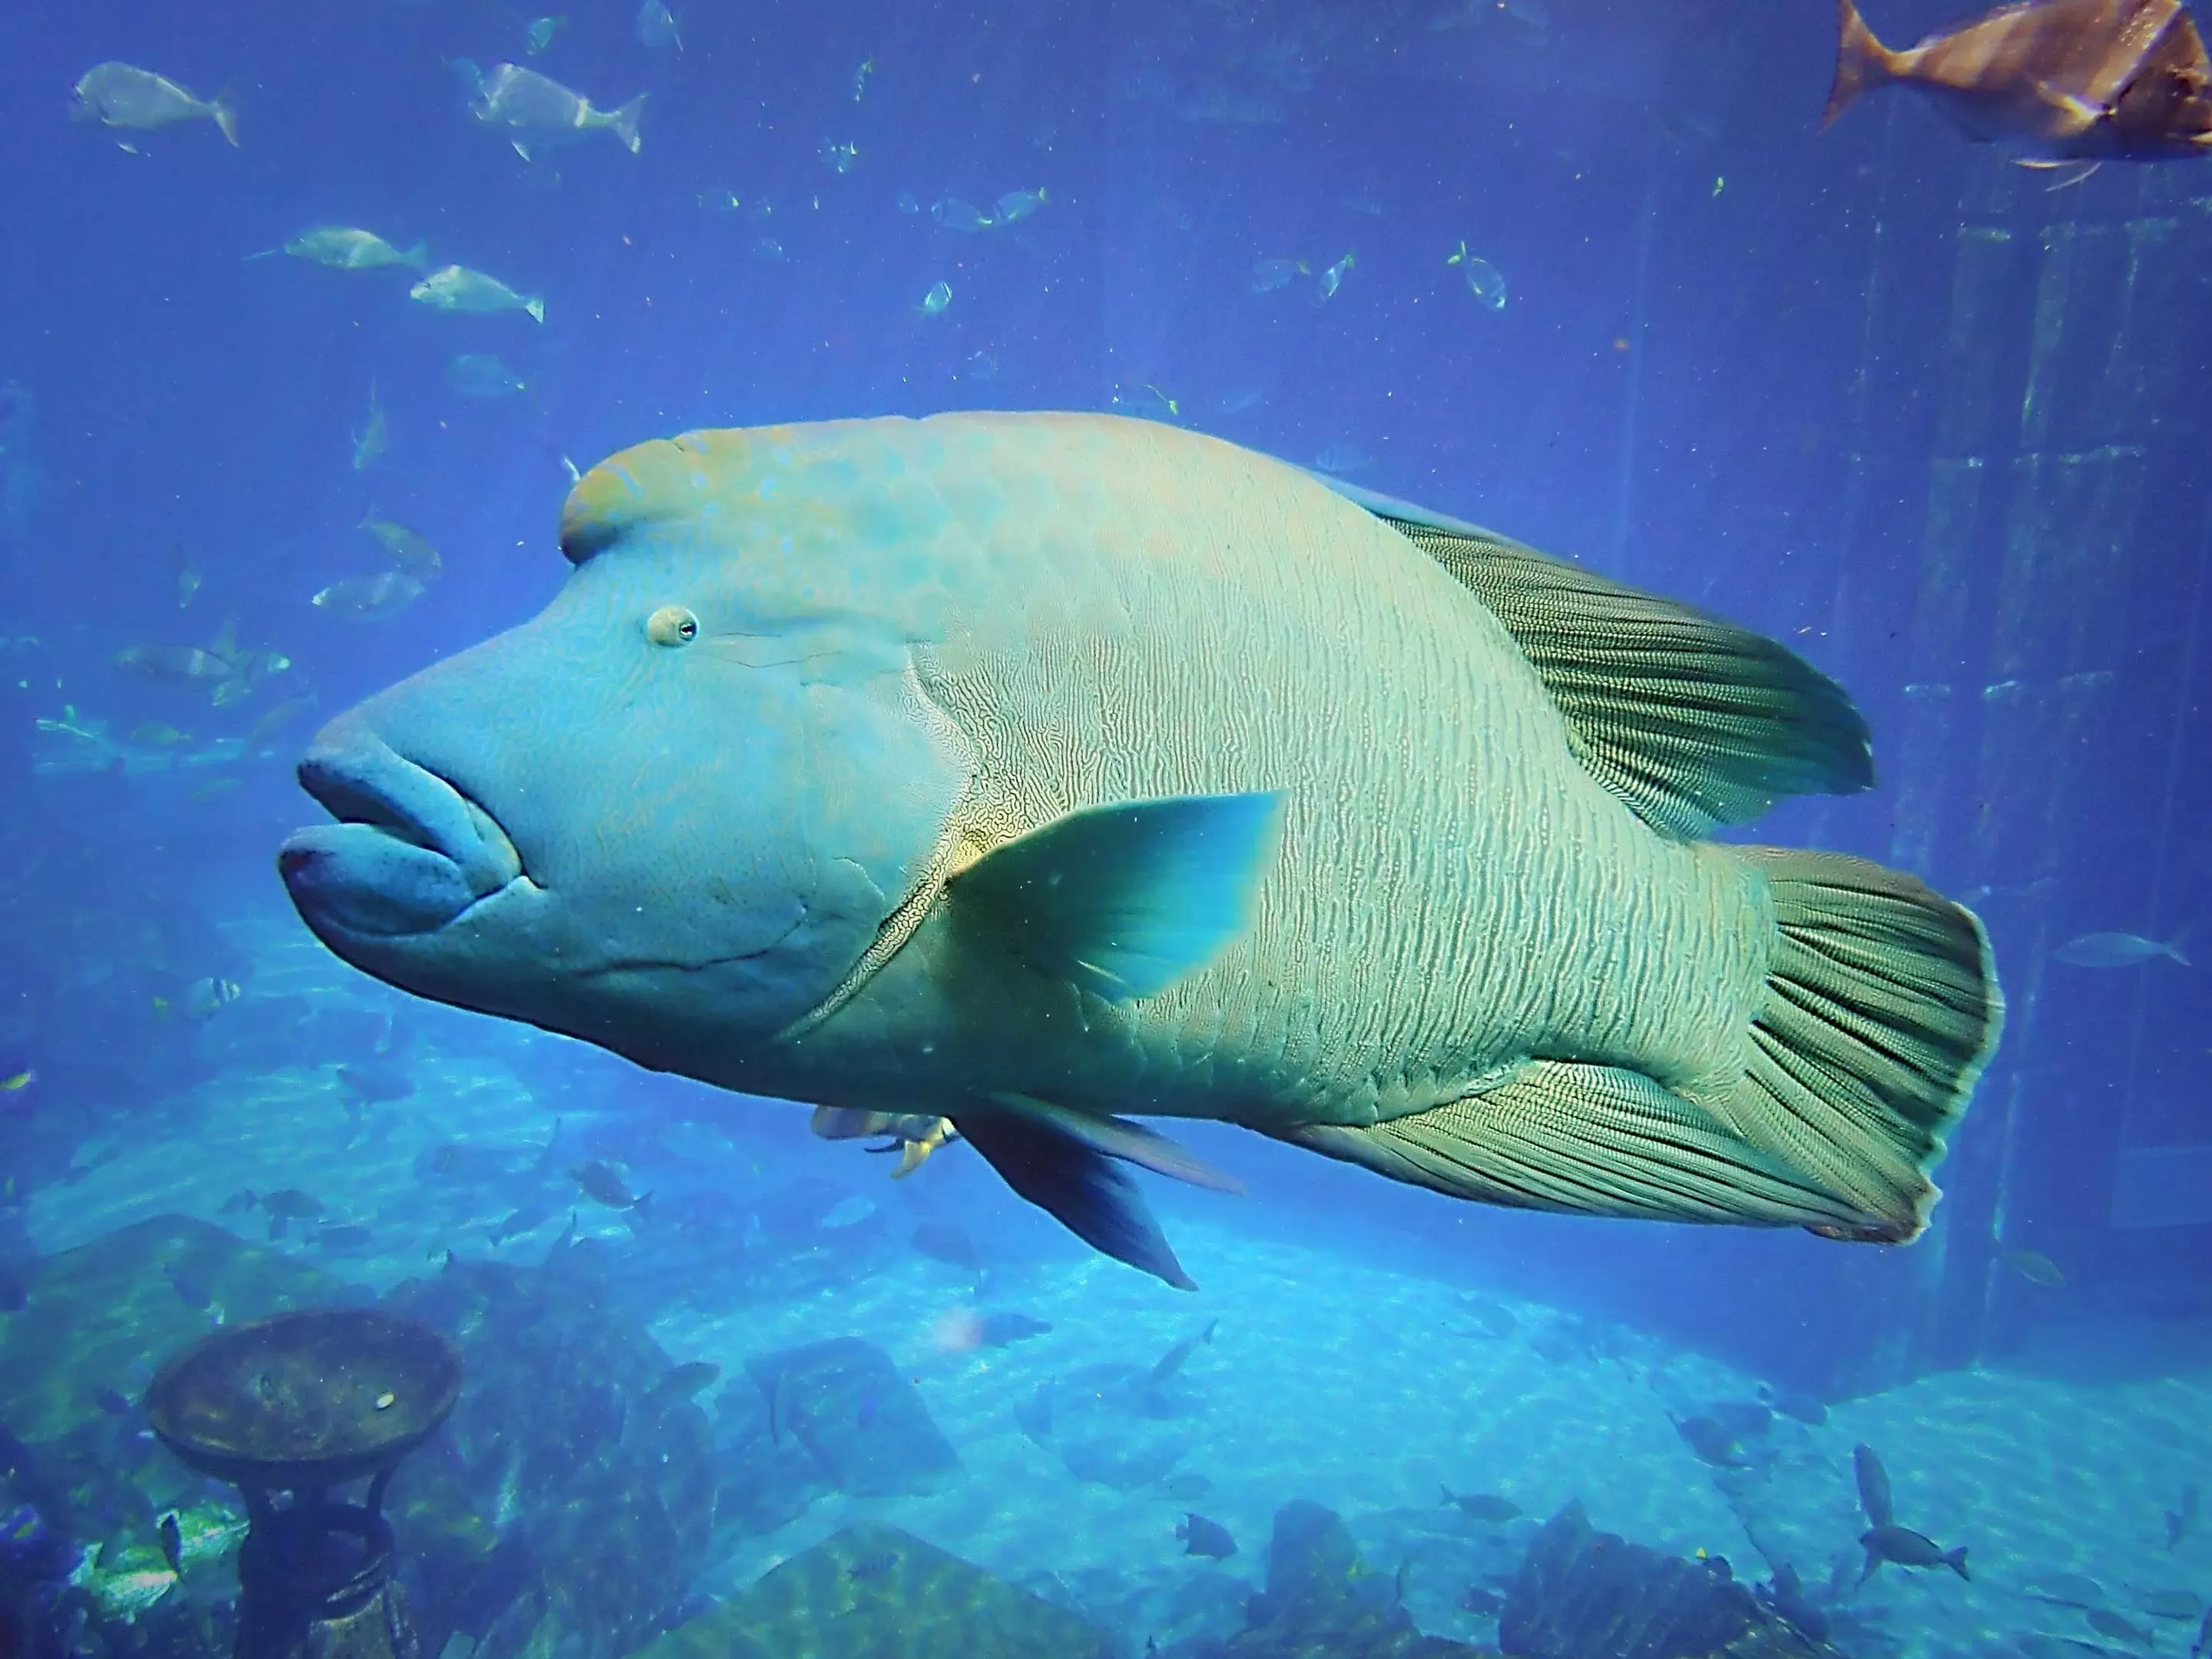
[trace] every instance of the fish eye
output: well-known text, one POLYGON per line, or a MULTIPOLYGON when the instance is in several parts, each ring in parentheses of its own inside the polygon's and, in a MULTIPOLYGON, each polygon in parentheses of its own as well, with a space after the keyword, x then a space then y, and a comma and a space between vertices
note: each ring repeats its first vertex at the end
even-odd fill
POLYGON ((646 632, 648 639, 656 645, 672 647, 688 644, 697 636, 699 623, 695 615, 683 606, 667 605, 656 610, 646 621, 646 632))

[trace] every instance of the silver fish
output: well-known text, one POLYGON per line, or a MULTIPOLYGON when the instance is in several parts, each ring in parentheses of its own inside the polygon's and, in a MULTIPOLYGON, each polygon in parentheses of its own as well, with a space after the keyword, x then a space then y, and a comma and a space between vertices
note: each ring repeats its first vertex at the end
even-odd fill
POLYGON ((672 46, 680 53, 684 48, 677 20, 663 0, 643 0, 635 19, 635 32, 639 42, 648 48, 658 49, 672 46))
POLYGON ((402 264, 421 272, 428 270, 426 244, 421 241, 406 249, 398 248, 377 234, 358 228, 326 226, 307 230, 284 242, 283 251, 290 256, 334 269, 368 270, 402 264))
POLYGON ((527 391, 529 383, 495 356, 488 354, 463 354, 450 360, 445 376, 449 387, 465 396, 483 398, 501 398, 527 391))
POLYGON ((379 541, 399 570, 425 585, 441 574, 441 559, 436 546, 419 532, 397 521, 374 516, 373 511, 355 526, 379 541))
POLYGON ((368 470, 375 466, 390 447, 388 422, 372 385, 367 422, 361 430, 352 434, 352 467, 357 471, 368 470))
POLYGON ((2162 957, 2185 967, 2191 965, 2178 939, 2163 942, 2124 932, 2097 932, 2081 935, 2066 942, 2052 953, 2055 960, 2073 966, 2092 969, 2111 969, 2136 966, 2162 957))
POLYGON ((107 126, 150 131, 189 119, 211 119, 233 147, 239 145, 235 115, 227 88, 208 101, 196 98, 179 85, 158 74, 117 61, 107 61, 87 71, 74 88, 73 118, 96 120, 107 126))
POLYGON ((962 199, 947 197, 938 200, 930 209, 932 218, 945 228, 963 232, 976 232, 990 228, 994 222, 974 205, 962 199))
POLYGON ((612 111, 597 109, 586 97, 536 71, 511 64, 499 64, 482 76, 470 111, 481 124, 506 132, 514 148, 526 161, 532 159, 533 147, 574 138, 594 131, 606 131, 634 155, 642 148, 639 124, 647 95, 641 93, 612 111))
POLYGON ((398 614, 422 596, 425 589, 422 583, 398 570, 385 570, 371 575, 348 579, 327 586, 313 596, 312 603, 320 609, 363 620, 384 620, 398 614))
POLYGON ((522 311, 542 325, 546 309, 542 297, 522 295, 489 275, 451 264, 423 277, 410 289, 410 297, 417 302, 441 311, 482 314, 514 310, 522 311))

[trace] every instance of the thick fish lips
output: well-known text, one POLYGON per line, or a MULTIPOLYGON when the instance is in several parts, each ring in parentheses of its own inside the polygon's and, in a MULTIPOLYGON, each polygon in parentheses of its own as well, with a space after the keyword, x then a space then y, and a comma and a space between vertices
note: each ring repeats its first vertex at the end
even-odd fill
POLYGON ((296 831, 279 848, 278 867, 296 906, 319 932, 330 928, 356 936, 393 938, 431 933, 449 925, 478 902, 526 878, 513 842, 495 819, 444 779, 402 757, 372 735, 356 732, 315 744, 297 768, 300 783, 340 821, 296 831))

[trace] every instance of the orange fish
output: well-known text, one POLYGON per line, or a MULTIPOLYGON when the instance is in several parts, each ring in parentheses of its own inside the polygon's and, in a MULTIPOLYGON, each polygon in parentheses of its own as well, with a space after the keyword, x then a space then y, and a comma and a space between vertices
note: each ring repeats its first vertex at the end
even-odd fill
POLYGON ((1823 125, 1832 122, 1865 90, 1895 81, 1928 94, 1953 121, 1977 140, 2008 143, 2043 161, 2112 159, 2147 160, 2212 154, 2212 65, 2192 19, 2179 0, 2032 0, 2001 7, 1976 20, 1899 51, 1884 47, 1863 21, 1852 0, 1839 0, 1841 34, 1838 67, 1823 125))

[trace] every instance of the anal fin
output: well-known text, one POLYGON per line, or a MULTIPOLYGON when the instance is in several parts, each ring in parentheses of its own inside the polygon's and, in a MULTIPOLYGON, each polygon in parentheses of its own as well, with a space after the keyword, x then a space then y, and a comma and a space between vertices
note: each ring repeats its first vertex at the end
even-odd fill
POLYGON ((1641 1074, 1606 1066, 1537 1060, 1509 1082, 1484 1092, 1370 1127, 1309 1125, 1279 1138, 1451 1196, 1514 1207, 1671 1221, 1830 1227, 1855 1226, 1862 1218, 1856 1206, 1771 1154, 1749 1144, 1704 1109, 1641 1074))

